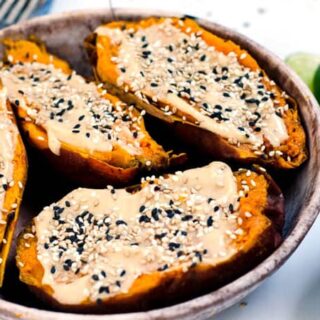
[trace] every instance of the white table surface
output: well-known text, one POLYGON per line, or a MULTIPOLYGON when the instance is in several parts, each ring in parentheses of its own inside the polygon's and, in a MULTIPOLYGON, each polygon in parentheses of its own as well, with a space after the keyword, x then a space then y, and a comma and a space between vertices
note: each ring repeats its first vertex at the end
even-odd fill
MULTIPOLYGON (((74 0, 55 0, 51 12, 60 12, 78 9, 109 7, 110 3, 115 7, 155 8, 165 10, 171 10, 205 18, 232 28, 250 37, 274 52, 283 58, 294 52, 301 51, 311 52, 320 54, 320 0, 195 0, 144 0, 92 0, 88 1, 74 0)), ((215 317, 216 320, 248 320, 252 319, 267 320, 320 320, 320 217, 295 253, 291 257, 283 267, 267 280, 255 291, 244 300, 245 306, 237 304, 215 317)))

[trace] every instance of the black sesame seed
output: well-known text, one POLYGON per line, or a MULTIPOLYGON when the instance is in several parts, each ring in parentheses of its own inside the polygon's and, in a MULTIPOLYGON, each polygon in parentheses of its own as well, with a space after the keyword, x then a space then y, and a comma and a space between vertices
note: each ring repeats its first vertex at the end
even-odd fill
POLYGON ((192 219, 194 217, 191 215, 185 215, 184 218, 183 216, 181 220, 184 221, 188 221, 192 219))
POLYGON ((196 250, 195 255, 199 260, 201 263, 202 259, 202 255, 198 250, 197 252, 196 250))
POLYGON ((180 251, 177 252, 177 257, 179 257, 183 255, 184 253, 184 252, 180 250, 180 251))
POLYGON ((170 218, 170 219, 174 217, 175 213, 173 210, 169 209, 167 209, 166 211, 165 209, 168 218, 170 218))
POLYGON ((117 226, 122 225, 127 225, 127 223, 123 220, 117 220, 116 223, 117 226))
POLYGON ((143 212, 146 208, 143 204, 141 207, 140 205, 139 211, 140 213, 143 212))
POLYGON ((246 98, 246 94, 244 92, 240 97, 241 100, 244 100, 246 98))
POLYGON ((156 208, 152 209, 151 214, 154 220, 158 221, 159 219, 158 210, 159 209, 156 208))
POLYGON ((151 85, 151 87, 158 87, 158 84, 153 82, 149 85, 151 85))
POLYGON ((140 223, 145 222, 146 223, 150 223, 151 221, 151 219, 146 215, 142 215, 141 217, 140 215, 139 222, 140 223))
POLYGON ((106 234, 106 237, 105 237, 107 241, 111 241, 113 238, 114 237, 108 234, 106 234))
POLYGON ((257 100, 259 105, 259 100, 252 98, 248 98, 250 99, 246 99, 245 102, 251 104, 257 104, 257 100))
POLYGON ((164 270, 168 269, 168 265, 166 264, 161 267, 157 269, 159 270, 157 271, 166 271, 164 270))
POLYGON ((49 238, 50 243, 52 243, 57 240, 59 239, 55 236, 52 236, 50 237, 49 238))
POLYGON ((123 269, 120 274, 120 277, 123 277, 126 273, 125 269, 124 271, 123 269))
POLYGON ((200 61, 202 61, 202 62, 206 60, 206 55, 204 54, 200 57, 200 61))
POLYGON ((71 266, 73 262, 71 259, 68 259, 64 261, 64 264, 70 267, 71 267, 71 266))
POLYGON ((95 274, 93 274, 91 278, 95 281, 98 281, 99 280, 99 276, 95 274))
POLYGON ((67 110, 69 111, 73 109, 74 107, 73 102, 70 100, 69 99, 67 104, 68 104, 67 110))
POLYGON ((168 234, 166 232, 162 232, 164 233, 157 234, 153 237, 156 239, 159 239, 160 240, 168 234))
POLYGON ((107 275, 105 271, 101 271, 101 275, 105 278, 107 275))
POLYGON ((223 95, 225 97, 230 97, 230 94, 226 92, 224 92, 223 95))
POLYGON ((105 293, 109 294, 110 292, 109 287, 107 286, 101 286, 99 289, 99 294, 105 293))
POLYGON ((52 266, 50 270, 50 271, 53 275, 56 271, 56 270, 55 266, 52 266))
POLYGON ((203 103, 202 106, 206 109, 210 108, 208 107, 210 106, 206 103, 203 103))
POLYGON ((178 243, 173 242, 169 242, 168 245, 169 250, 172 251, 173 251, 180 248, 181 245, 178 243))
POLYGON ((210 217, 207 219, 207 226, 210 227, 213 225, 213 220, 212 216, 208 216, 210 217))

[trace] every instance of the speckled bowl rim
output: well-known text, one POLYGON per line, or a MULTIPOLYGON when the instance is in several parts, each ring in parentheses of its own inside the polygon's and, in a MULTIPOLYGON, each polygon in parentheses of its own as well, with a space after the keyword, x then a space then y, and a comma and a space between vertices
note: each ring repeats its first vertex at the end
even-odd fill
MULTIPOLYGON (((116 320, 141 319, 145 320, 150 319, 204 319, 225 309, 243 298, 283 264, 299 245, 314 222, 320 210, 320 195, 316 194, 316 187, 309 192, 296 217, 294 226, 278 249, 255 268, 243 276, 223 287, 210 293, 179 304, 159 309, 143 312, 120 314, 92 315, 67 313, 43 310, 24 306, 0 299, 0 314, 7 319, 32 319, 51 320, 55 319, 72 320, 116 320)), ((307 87, 294 72, 289 69, 280 58, 247 37, 220 25, 203 19, 196 19, 203 26, 219 30, 219 33, 233 38, 240 42, 242 46, 250 51, 263 52, 263 56, 271 60, 292 83, 294 89, 304 96, 314 127, 313 135, 307 130, 309 145, 320 151, 320 109, 315 99, 307 87)), ((155 10, 124 8, 116 8, 112 9, 85 10, 56 14, 33 19, 23 23, 0 30, 0 38, 5 30, 13 30, 19 27, 29 27, 45 23, 59 21, 66 19, 94 16, 111 15, 115 17, 124 16, 140 17, 155 16, 181 16, 181 13, 155 10)), ((320 171, 316 171, 313 177, 313 186, 320 186, 320 171)), ((315 157, 312 164, 315 168, 320 166, 320 157, 315 157)))

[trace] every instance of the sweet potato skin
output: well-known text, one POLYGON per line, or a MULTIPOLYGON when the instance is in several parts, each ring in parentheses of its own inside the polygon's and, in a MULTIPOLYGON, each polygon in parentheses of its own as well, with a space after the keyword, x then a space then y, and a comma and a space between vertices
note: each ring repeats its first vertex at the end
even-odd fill
MULTIPOLYGON (((45 129, 30 120, 25 110, 19 105, 12 105, 17 112, 19 123, 30 145, 45 155, 51 165, 65 176, 72 180, 80 183, 85 186, 98 187, 102 187, 108 184, 112 184, 118 186, 124 186, 132 183, 139 173, 149 169, 160 170, 169 166, 169 156, 167 152, 151 138, 145 128, 142 122, 141 129, 144 133, 145 137, 142 143, 142 155, 138 158, 131 156, 119 148, 116 150, 108 153, 98 152, 91 153, 66 143, 61 143, 60 155, 58 156, 51 151, 48 144, 48 137, 45 129), (152 164, 149 168, 145 165, 149 159, 152 164)), ((6 48, 5 57, 5 63, 29 62, 35 61, 46 64, 51 63, 56 67, 60 69, 67 74, 72 72, 67 62, 49 54, 44 46, 31 41, 23 40, 16 41, 7 39, 4 42, 6 48)), ((106 94, 106 98, 115 103, 120 100, 116 97, 106 94)))
MULTIPOLYGON (((74 312, 107 313, 120 313, 147 310, 177 303, 214 290, 237 278, 254 267, 265 258, 280 244, 284 215, 284 201, 281 191, 271 179, 267 176, 260 175, 264 185, 262 194, 260 189, 256 190, 254 196, 256 198, 254 204, 250 203, 250 194, 240 202, 240 210, 244 211, 249 207, 255 205, 256 218, 246 226, 253 224, 256 233, 244 245, 240 239, 241 250, 229 260, 214 266, 199 264, 185 272, 179 269, 143 275, 136 279, 128 293, 115 296, 103 301, 99 304, 86 302, 79 305, 62 305, 51 297, 52 289, 41 285, 43 270, 41 265, 37 259, 36 246, 36 238, 32 238, 28 243, 32 245, 26 249, 24 245, 26 241, 22 234, 19 239, 17 253, 17 259, 21 281, 29 285, 31 290, 39 297, 55 309, 74 312), (264 224, 265 220, 261 219, 259 211, 263 205, 262 213, 269 218, 268 223, 264 224), (19 267, 19 261, 25 261, 27 256, 29 263, 19 267), (260 200, 265 194, 266 198, 261 202, 260 200)), ((244 174, 239 173, 236 178, 239 184, 246 178, 244 174)), ((30 228, 25 232, 30 232, 30 228)))
MULTIPOLYGON (((308 156, 305 133, 301 123, 297 106, 295 101, 290 98, 286 99, 281 94, 281 90, 276 84, 272 84, 266 80, 264 85, 269 89, 273 89, 280 106, 283 107, 288 103, 290 107, 284 118, 289 137, 281 146, 273 150, 279 150, 285 155, 289 156, 266 157, 265 155, 259 156, 252 151, 249 145, 244 144, 240 146, 236 146, 229 143, 225 138, 216 136, 218 135, 201 128, 191 121, 184 121, 180 118, 176 116, 166 116, 157 108, 160 107, 149 99, 149 103, 138 99, 135 95, 117 86, 118 71, 115 63, 111 61, 111 57, 117 55, 117 48, 112 46, 108 38, 94 33, 86 38, 85 45, 97 79, 104 82, 109 91, 116 94, 126 101, 130 102, 135 101, 137 107, 144 109, 151 115, 164 121, 173 132, 182 142, 187 141, 189 145, 200 151, 213 159, 229 160, 234 160, 244 163, 258 163, 275 168, 284 169, 292 169, 298 167, 306 160, 308 156)), ((209 44, 214 46, 218 50, 226 54, 232 51, 239 57, 243 54, 247 56, 243 59, 239 59, 241 64, 253 70, 260 70, 266 75, 252 56, 245 50, 230 40, 223 39, 213 34, 202 28, 194 21, 188 18, 184 19, 184 25, 180 27, 178 18, 172 18, 173 24, 184 32, 188 27, 193 32, 201 31, 203 40, 209 44)), ((119 28, 123 27, 135 29, 139 27, 144 28, 154 24, 161 23, 165 18, 150 18, 139 22, 118 21, 109 23, 108 26, 112 28, 119 28)))
MULTIPOLYGON (((18 220, 20 207, 21 202, 27 177, 27 173, 28 161, 23 142, 19 132, 17 132, 13 163, 13 177, 14 185, 9 187, 6 192, 4 198, 3 209, 8 211, 1 211, 2 216, 1 219, 7 222, 4 224, 0 224, 0 256, 2 260, 0 267, 0 287, 2 286, 5 273, 6 263, 10 250, 15 228, 18 220), (16 207, 14 210, 11 206, 16 203, 16 207)), ((5 106, 0 106, 0 110, 7 110, 8 117, 16 127, 16 121, 8 99, 5 106)))

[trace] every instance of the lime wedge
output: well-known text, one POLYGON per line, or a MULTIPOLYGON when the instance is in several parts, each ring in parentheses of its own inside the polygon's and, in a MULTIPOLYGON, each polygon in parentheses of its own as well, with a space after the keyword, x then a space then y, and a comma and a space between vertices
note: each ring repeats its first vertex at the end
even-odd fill
POLYGON ((309 87, 310 88, 313 93, 314 91, 314 79, 316 71, 320 65, 320 55, 316 55, 305 53, 297 53, 292 55, 291 55, 286 58, 285 61, 302 79, 309 87))
POLYGON ((320 105, 320 65, 319 65, 316 71, 314 78, 314 94, 317 99, 320 105))

